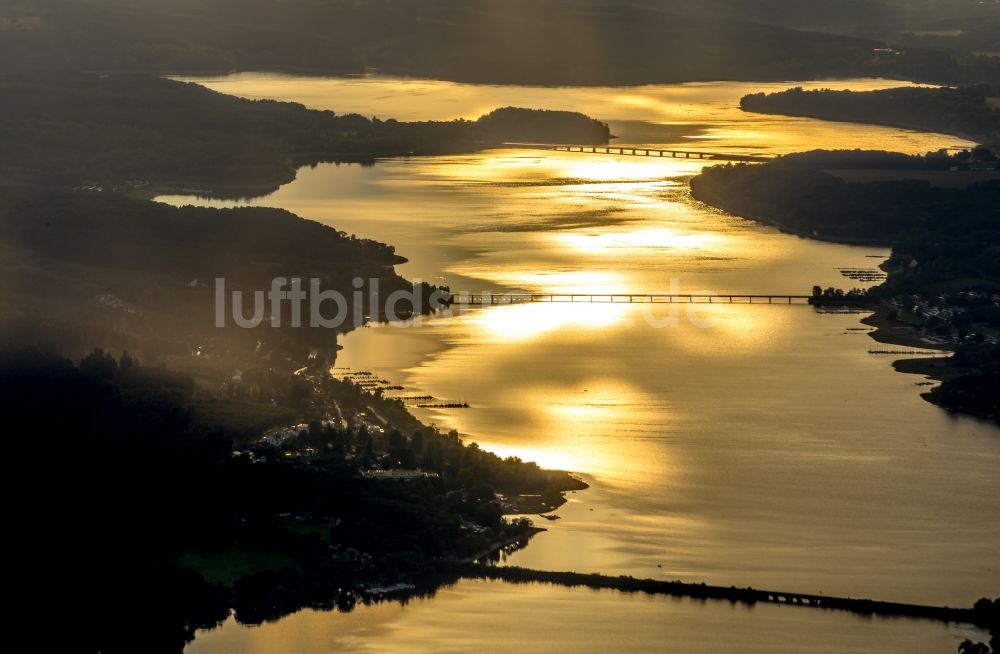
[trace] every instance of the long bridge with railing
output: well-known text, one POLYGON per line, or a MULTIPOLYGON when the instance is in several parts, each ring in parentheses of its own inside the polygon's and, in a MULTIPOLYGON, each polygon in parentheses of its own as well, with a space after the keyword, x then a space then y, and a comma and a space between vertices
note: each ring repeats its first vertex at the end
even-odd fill
POLYGON ((534 149, 561 152, 605 155, 662 158, 715 160, 720 161, 765 162, 773 160, 773 157, 757 155, 688 150, 669 148, 665 149, 636 146, 611 146, 560 144, 536 143, 503 143, 504 147, 527 149, 534 149))
POLYGON ((813 296, 807 295, 763 294, 712 294, 708 293, 698 294, 587 293, 500 293, 482 292, 470 293, 452 293, 449 303, 453 305, 480 305, 485 306, 536 303, 592 303, 615 304, 641 303, 650 304, 691 303, 716 304, 809 304, 813 296))

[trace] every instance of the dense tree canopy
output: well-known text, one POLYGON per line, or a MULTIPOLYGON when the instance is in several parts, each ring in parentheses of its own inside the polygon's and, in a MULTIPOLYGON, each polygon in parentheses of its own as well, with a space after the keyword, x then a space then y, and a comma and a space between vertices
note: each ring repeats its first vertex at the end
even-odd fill
POLYGON ((982 85, 960 88, 900 88, 872 91, 805 90, 798 88, 771 94, 760 93, 744 96, 740 106, 747 111, 896 126, 905 128, 956 134, 990 144, 1000 144, 1000 109, 988 105, 988 99, 1000 96, 1000 87, 982 85))
POLYGON ((311 110, 294 103, 247 100, 217 93, 198 85, 139 75, 93 75, 69 73, 0 76, 0 175, 16 180, 64 184, 126 184, 140 182, 184 188, 209 189, 237 194, 268 191, 293 178, 297 167, 329 160, 365 161, 377 156, 472 151, 511 141, 531 140, 592 144, 606 144, 610 135, 606 125, 577 113, 505 108, 477 121, 407 123, 311 110))
POLYGON ((359 455, 368 447, 378 459, 408 452, 432 464, 440 476, 407 482, 369 480, 355 474, 363 458, 323 447, 323 454, 307 462, 232 457, 235 432, 194 410, 193 380, 96 349, 79 364, 37 348, 0 349, 0 410, 10 425, 35 426, 30 457, 18 457, 21 477, 33 491, 22 494, 8 516, 23 536, 16 541, 18 561, 32 570, 32 584, 48 593, 55 587, 70 608, 63 620, 79 648, 90 651, 129 652, 141 641, 143 652, 179 652, 196 628, 214 626, 235 607, 241 620, 253 622, 276 617, 308 605, 329 605, 340 598, 354 600, 357 585, 398 579, 397 575, 433 570, 438 559, 472 556, 499 540, 531 534, 529 522, 504 522, 495 491, 549 493, 585 485, 514 459, 504 460, 429 428, 411 436, 391 435, 392 449, 358 432, 316 425, 299 438, 317 446, 338 441, 359 455))

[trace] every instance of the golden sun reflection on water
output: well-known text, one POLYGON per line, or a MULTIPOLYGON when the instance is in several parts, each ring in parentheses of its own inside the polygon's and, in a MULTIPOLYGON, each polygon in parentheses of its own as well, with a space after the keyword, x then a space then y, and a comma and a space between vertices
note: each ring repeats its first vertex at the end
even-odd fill
POLYGON ((181 80, 195 82, 217 91, 254 99, 282 99, 301 103, 311 108, 335 110, 340 113, 357 113, 401 120, 447 120, 461 118, 473 120, 498 107, 519 106, 558 110, 571 108, 605 120, 689 121, 717 117, 718 113, 731 110, 743 94, 776 91, 791 87, 867 90, 920 85, 905 81, 873 78, 863 79, 749 83, 709 82, 638 86, 625 89, 612 87, 523 87, 508 85, 467 84, 436 80, 369 76, 363 78, 307 77, 269 73, 239 73, 220 77, 176 77, 181 80))
POLYGON ((505 444, 486 441, 482 442, 477 441, 485 449, 496 454, 502 458, 514 457, 537 463, 543 469, 579 472, 585 472, 585 461, 576 453, 569 451, 561 451, 549 443, 543 443, 536 446, 523 446, 513 447, 505 444))
POLYGON ((464 422, 472 439, 496 454, 536 461, 544 467, 572 470, 618 484, 665 484, 684 472, 669 441, 649 434, 670 434, 691 418, 690 409, 663 403, 663 384, 673 385, 679 377, 698 385, 700 361, 746 361, 748 352, 764 353, 781 348, 797 325, 796 313, 812 313, 811 308, 717 304, 596 304, 585 303, 537 303, 479 309, 439 324, 442 331, 459 337, 433 366, 418 369, 419 387, 451 388, 448 397, 478 397, 475 413, 444 409, 431 411, 431 422, 448 425, 464 422), (492 414, 503 407, 519 407, 505 428, 496 423, 492 414), (637 362, 645 358, 662 362, 659 368, 621 366, 622 357, 637 362), (518 371, 531 370, 531 375, 503 385, 495 383, 518 375, 518 371), (466 371, 460 384, 450 377, 457 371, 466 371))
POLYGON ((460 180, 466 185, 471 179, 490 186, 516 185, 526 186, 560 181, 567 184, 597 182, 603 185, 618 182, 655 182, 696 174, 711 160, 677 159, 666 157, 642 157, 585 153, 571 153, 525 149, 504 148, 487 151, 481 156, 463 156, 446 157, 430 161, 423 172, 444 180, 460 180))
MULTIPOLYGON (((608 480, 618 478, 627 470, 630 478, 655 476, 661 483, 668 483, 677 469, 669 460, 669 450, 660 444, 630 440, 628 434, 635 421, 644 419, 637 411, 637 407, 649 406, 652 400, 642 389, 623 379, 598 377, 583 379, 569 387, 529 386, 518 390, 532 415, 531 420, 549 437, 526 445, 510 448, 501 443, 484 442, 480 445, 503 456, 517 456, 538 462, 542 467, 560 470, 568 470, 587 475, 599 475, 608 480), (544 396, 545 402, 531 401, 544 396), (587 443, 588 447, 580 448, 579 443, 587 443)), ((657 418, 663 428, 669 428, 670 416, 661 410, 657 418)))
POLYGON ((691 654, 738 652, 745 654, 824 654, 890 652, 947 652, 955 649, 956 636, 965 632, 932 623, 901 620, 864 620, 837 612, 816 612, 763 604, 752 607, 648 595, 542 585, 464 580, 442 588, 431 598, 417 598, 403 605, 395 602, 361 604, 350 614, 307 609, 284 619, 255 626, 241 625, 231 616, 218 631, 199 631, 196 640, 185 651, 189 654, 328 654, 332 652, 359 654, 455 654, 468 652, 517 653, 544 651, 554 654, 625 651, 640 654, 660 653, 668 642, 671 650, 691 654))
POLYGON ((463 267, 463 273, 474 276, 481 274, 506 287, 529 289, 533 292, 583 295, 627 292, 628 277, 618 272, 591 270, 566 270, 536 271, 507 269, 481 272, 474 266, 463 267))
POLYGON ((676 160, 646 159, 635 157, 612 158, 600 155, 588 155, 583 154, 574 158, 566 158, 558 161, 559 170, 565 178, 608 182, 621 181, 658 181, 668 173, 676 174, 679 167, 671 162, 676 160))
POLYGON ((627 231, 607 231, 596 233, 585 233, 575 232, 555 234, 552 239, 559 245, 592 254, 612 253, 608 251, 626 248, 669 248, 675 250, 691 250, 711 248, 716 252, 725 246, 726 237, 720 234, 707 232, 686 232, 665 227, 639 229, 627 231))
POLYGON ((476 332, 471 338, 507 343, 530 340, 552 331, 569 328, 594 332, 609 328, 620 322, 627 309, 626 305, 597 305, 588 303, 556 302, 542 302, 493 308, 475 312, 463 323, 476 332))
MULTIPOLYGON (((430 319, 419 329, 372 327, 345 336, 337 365, 374 371, 411 391, 471 405, 468 409, 413 409, 420 418, 478 442, 487 450, 593 475, 593 486, 559 510, 562 518, 512 561, 521 566, 643 575, 667 574, 714 582, 811 588, 922 602, 968 602, 967 590, 995 587, 995 528, 983 525, 982 516, 996 514, 996 440, 986 426, 944 414, 921 399, 912 379, 895 373, 887 360, 871 356, 855 315, 821 315, 806 306, 582 304, 520 305, 475 310, 455 319, 430 319)), ((506 149, 459 156, 384 160, 371 167, 325 165, 299 171, 297 181, 252 204, 279 206, 349 232, 394 244, 409 261, 398 272, 468 291, 524 290, 557 293, 664 292, 675 279, 680 292, 807 294, 813 284, 844 286, 843 268, 875 268, 888 254, 884 248, 842 246, 796 238, 707 208, 689 197, 686 180, 708 162, 506 149)), ((445 118, 491 104, 575 109, 610 121, 621 142, 772 154, 816 148, 870 147, 916 153, 961 143, 961 139, 896 129, 746 114, 737 107, 741 94, 793 85, 707 84, 608 90, 496 88, 399 81, 398 89, 419 87, 423 95, 383 105, 384 80, 312 81, 292 87, 315 94, 313 105, 405 118, 445 118), (649 103, 621 97, 651 95, 649 103)), ((898 85, 888 80, 815 84, 861 88, 898 85)))

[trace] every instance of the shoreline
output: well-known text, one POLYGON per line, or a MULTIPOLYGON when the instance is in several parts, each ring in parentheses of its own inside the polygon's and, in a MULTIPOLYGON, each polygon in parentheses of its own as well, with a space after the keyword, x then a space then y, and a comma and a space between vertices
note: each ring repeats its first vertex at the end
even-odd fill
MULTIPOLYGON (((888 318, 889 308, 883 303, 866 302, 852 306, 872 313, 859 322, 877 329, 867 335, 874 341, 883 344, 948 352, 954 352, 958 346, 952 343, 929 343, 919 336, 910 324, 888 318)), ((689 183, 694 198, 707 206, 732 216, 774 228, 785 234, 843 245, 893 248, 892 244, 868 239, 824 236, 790 228, 778 221, 735 212, 698 197, 691 179, 689 183)), ((893 361, 893 369, 899 373, 920 375, 938 382, 944 382, 966 375, 969 370, 950 364, 951 357, 931 357, 907 358, 904 354, 893 361)), ((921 398, 943 410, 986 420, 993 420, 994 416, 956 409, 938 401, 938 394, 931 391, 920 393, 921 398)))
MULTIPOLYGON (((901 321, 891 319, 885 306, 874 307, 874 313, 860 321, 864 325, 875 327, 875 331, 869 332, 868 336, 878 343, 951 352, 955 351, 955 345, 950 343, 932 344, 926 342, 914 333, 912 327, 901 321)), ((965 371, 950 364, 951 357, 927 357, 893 359, 892 366, 895 371, 902 374, 918 375, 930 380, 941 382, 961 376, 965 371)), ((943 410, 954 412, 953 410, 935 400, 935 394, 931 391, 920 393, 920 397, 929 403, 943 410)))
POLYGON ((642 579, 629 576, 619 576, 538 570, 509 566, 498 567, 467 563, 452 568, 461 578, 500 581, 507 583, 537 583, 634 593, 742 603, 751 606, 761 603, 850 612, 862 616, 903 617, 932 620, 953 624, 970 624, 994 634, 997 629, 997 610, 994 601, 984 599, 967 608, 934 606, 817 594, 711 585, 703 583, 642 579))
MULTIPOLYGON (((738 218, 774 228, 783 234, 816 241, 856 247, 868 247, 891 248, 892 244, 887 241, 871 238, 853 237, 822 234, 794 228, 779 221, 761 216, 742 214, 719 205, 714 204, 698 195, 692 183, 700 174, 687 178, 692 198, 706 207, 732 217, 738 218)), ((730 162, 722 165, 731 165, 730 162)))
POLYGON ((956 345, 952 343, 930 343, 915 333, 912 326, 904 322, 889 317, 887 307, 881 304, 873 307, 868 307, 873 313, 859 322, 865 325, 877 328, 867 334, 878 343, 899 346, 952 352, 956 349, 956 345))
POLYGON ((515 545, 517 545, 516 549, 521 549, 528 546, 532 538, 538 534, 548 530, 541 527, 529 527, 524 533, 493 543, 487 548, 475 554, 460 560, 461 564, 475 564, 515 545))
POLYGON ((747 113, 769 116, 782 116, 796 118, 804 118, 842 124, 869 125, 899 129, 914 132, 939 134, 960 139, 971 142, 978 146, 983 145, 986 139, 981 136, 977 136, 949 131, 938 131, 921 126, 906 123, 905 121, 893 122, 889 119, 881 120, 869 120, 861 121, 848 119, 823 117, 805 113, 786 113, 774 111, 763 111, 744 108, 741 103, 740 110, 747 113))
POLYGON ((385 78, 411 80, 427 80, 461 84, 488 86, 508 86, 513 85, 535 88, 637 88, 660 85, 701 84, 724 82, 747 84, 792 84, 804 82, 832 82, 862 79, 888 80, 919 85, 946 86, 957 82, 945 82, 915 75, 900 75, 886 76, 890 71, 875 71, 789 78, 776 75, 748 75, 743 77, 703 76, 686 77, 650 76, 644 80, 624 83, 607 80, 570 81, 530 82, 516 81, 502 75, 481 78, 459 75, 451 76, 394 72, 370 67, 348 70, 332 70, 328 67, 307 65, 270 68, 254 68, 202 66, 195 66, 185 69, 129 68, 110 68, 87 70, 96 74, 144 74, 186 81, 196 78, 219 78, 240 75, 251 75, 255 74, 294 77, 313 77, 339 79, 356 79, 385 78))

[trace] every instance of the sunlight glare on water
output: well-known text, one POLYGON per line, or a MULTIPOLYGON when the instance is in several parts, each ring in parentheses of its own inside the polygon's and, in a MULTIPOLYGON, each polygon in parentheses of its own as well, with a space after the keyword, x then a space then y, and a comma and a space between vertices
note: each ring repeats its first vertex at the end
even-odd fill
MULTIPOLYGON (((530 567, 777 588, 938 604, 967 605, 1000 587, 999 483, 1000 443, 995 426, 946 413, 920 399, 917 377, 895 373, 889 359, 872 355, 857 314, 822 314, 806 306, 542 303, 489 307, 423 321, 422 327, 379 326, 346 335, 337 365, 373 372, 414 392, 472 405, 467 409, 412 409, 425 422, 456 430, 490 450, 581 473, 591 485, 557 510, 560 517, 509 562, 530 567)), ((346 231, 393 244, 408 260, 399 273, 465 291, 601 294, 628 293, 809 294, 812 285, 854 287, 840 269, 875 269, 888 255, 887 248, 846 246, 803 239, 705 207, 691 197, 687 181, 709 162, 504 149, 464 155, 384 160, 372 167, 325 165, 300 170, 297 180, 265 198, 242 202, 282 207, 346 231)), ((777 154, 819 148, 877 148, 916 153, 968 143, 954 137, 887 128, 747 114, 737 108, 741 94, 794 85, 716 83, 611 89, 494 87, 380 78, 340 80, 238 75, 203 82, 224 92, 301 101, 310 106, 406 119, 471 117, 505 105, 579 110, 609 122, 621 141, 719 151, 777 154)), ((954 651, 957 630, 907 626, 912 641, 851 618, 841 635, 848 640, 874 638, 870 651, 954 651)), ((530 619, 522 601, 558 622, 561 591, 501 587, 512 596, 505 619, 530 619), (538 606, 540 593, 550 593, 553 605, 538 606)), ((772 622, 725 622, 732 639, 716 645, 742 647, 772 622)), ((820 613, 783 626, 791 639, 834 624, 820 613)), ((899 85, 882 79, 802 84, 861 89, 899 85)), ((390 623, 412 628, 428 619, 425 612, 403 610, 390 623)), ((602 608, 623 620, 635 605, 608 601, 602 608)), ((172 196, 161 201, 226 206, 238 203, 172 196)), ((488 594, 468 590, 464 600, 488 606, 488 594)), ((728 611, 717 607, 706 614, 729 621, 728 611)))

